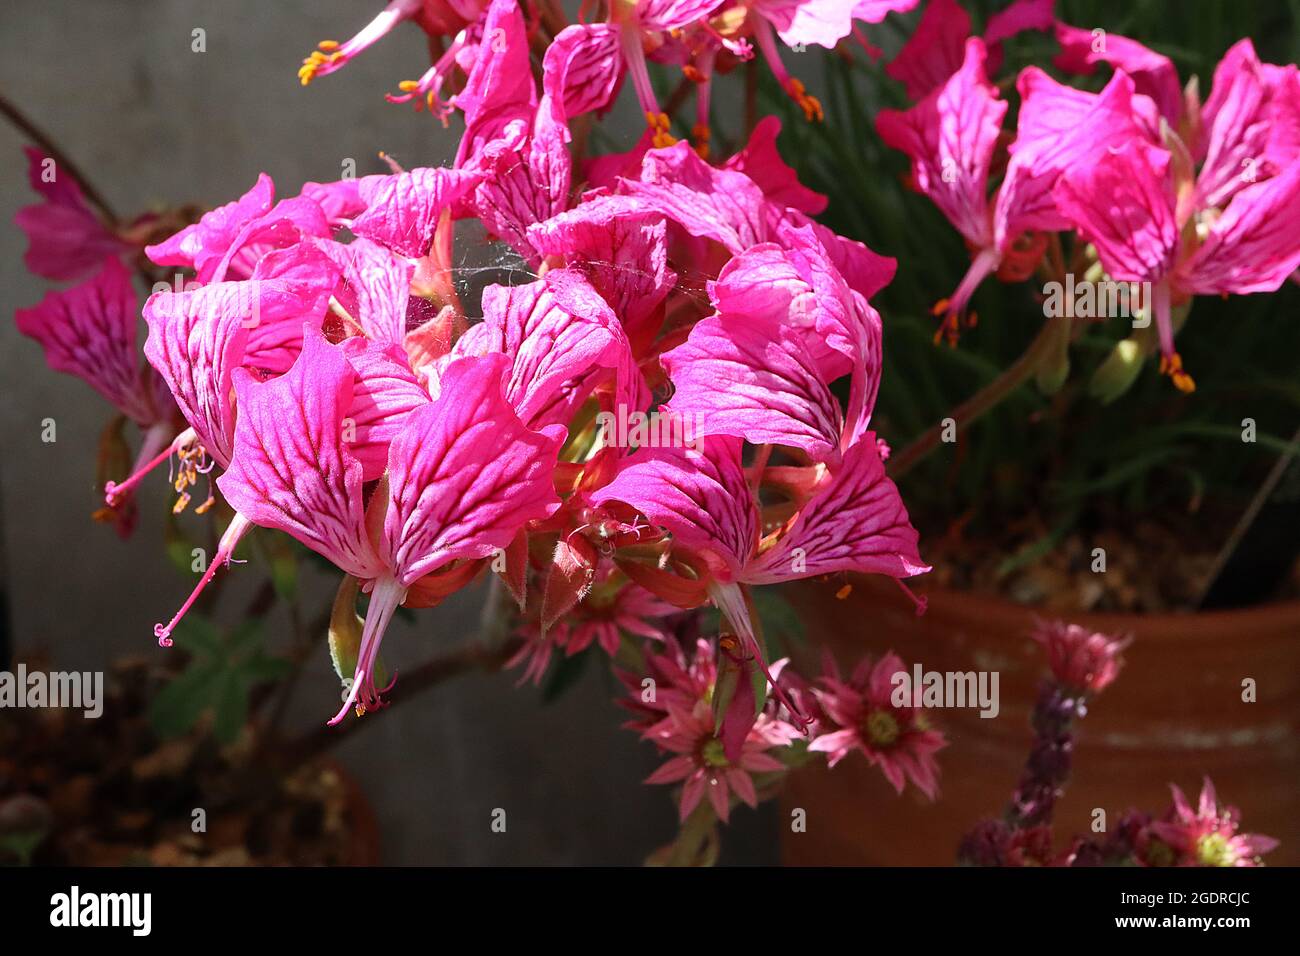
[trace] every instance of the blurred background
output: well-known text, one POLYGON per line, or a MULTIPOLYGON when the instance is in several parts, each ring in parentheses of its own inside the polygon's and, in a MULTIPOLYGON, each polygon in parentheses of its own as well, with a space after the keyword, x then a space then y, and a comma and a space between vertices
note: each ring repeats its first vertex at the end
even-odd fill
MULTIPOLYGON (((421 73, 428 54, 421 31, 401 28, 347 69, 304 90, 294 74, 300 60, 321 38, 345 39, 383 6, 351 0, 225 0, 6 0, 0 7, 0 93, 39 123, 123 214, 189 201, 215 206, 241 195, 263 170, 274 178, 279 196, 294 194, 304 181, 338 179, 345 158, 355 159, 357 175, 388 171, 376 154, 381 148, 406 166, 448 164, 457 136, 427 116, 382 100, 399 79, 421 73), (191 52, 191 32, 206 30, 206 53, 191 52)), ((391 864, 636 864, 675 833, 675 811, 668 789, 640 783, 659 764, 651 748, 623 730, 608 671, 592 667, 556 703, 544 705, 537 687, 513 687, 517 674, 472 675, 438 687, 373 720, 338 750, 339 761, 362 783, 380 823, 382 860, 391 864), (495 807, 507 810, 506 834, 489 829, 495 807)), ((162 556, 162 515, 171 496, 161 478, 143 491, 140 526, 127 542, 89 518, 96 508, 94 452, 110 411, 89 387, 45 368, 38 344, 19 336, 11 318, 15 308, 35 304, 50 285, 23 269, 24 238, 12 222, 17 209, 32 202, 20 135, 0 123, 0 411, 0 486, 3 490, 4 560, 12 633, 20 652, 48 652, 51 670, 102 670, 115 658, 158 654, 151 628, 175 608, 194 582, 162 556), (57 442, 41 442, 42 420, 57 422, 57 442)), ((477 589, 415 619, 395 622, 384 654, 398 670, 474 633, 483 596, 477 589)), ((286 723, 303 728, 324 722, 337 706, 338 683, 322 645, 303 679, 286 723)), ((726 842, 727 858, 739 862, 776 861, 772 811, 740 810, 726 842)), ((320 572, 304 583, 308 608, 329 601, 337 582, 320 572)), ((273 617, 266 623, 272 649, 288 623, 273 617)), ((255 583, 234 573, 229 588, 238 595, 255 583)), ((641 131, 629 129, 627 147, 641 131)))

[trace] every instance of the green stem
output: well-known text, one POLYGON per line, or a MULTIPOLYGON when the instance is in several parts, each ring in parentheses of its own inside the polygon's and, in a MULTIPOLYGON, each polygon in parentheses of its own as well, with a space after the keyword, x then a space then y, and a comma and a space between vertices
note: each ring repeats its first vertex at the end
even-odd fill
MULTIPOLYGON (((953 410, 949 417, 954 420, 956 431, 960 433, 1011 395, 1032 378, 1045 358, 1050 355, 1056 339, 1053 321, 1045 320, 1035 337, 1019 358, 989 383, 953 410)), ((888 462, 887 471, 891 478, 897 480, 904 476, 939 445, 944 431, 944 424, 942 420, 922 434, 888 462)))

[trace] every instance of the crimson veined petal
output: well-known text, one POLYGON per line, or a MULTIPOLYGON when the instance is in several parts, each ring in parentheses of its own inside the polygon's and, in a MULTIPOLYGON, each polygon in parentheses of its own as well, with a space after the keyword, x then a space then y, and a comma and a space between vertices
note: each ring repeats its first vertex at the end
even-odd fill
POLYGON ((766 551, 743 571, 743 580, 753 583, 769 583, 834 572, 879 573, 901 578, 929 571, 917 552, 918 537, 894 484, 886 475, 873 435, 868 433, 845 452, 842 465, 802 509, 777 544, 766 551))
POLYGON ((551 477, 564 432, 563 425, 535 431, 521 421, 504 394, 502 382, 509 360, 500 354, 454 360, 444 371, 440 398, 409 413, 389 448, 389 499, 381 545, 382 557, 404 587, 452 560, 486 557, 507 546, 529 521, 547 517, 560 506, 551 477))
POLYGON ((366 533, 362 495, 362 465, 348 446, 345 420, 354 394, 356 374, 342 349, 327 342, 320 333, 305 326, 303 349, 289 373, 262 383, 242 369, 233 377, 240 407, 231 462, 217 483, 230 505, 255 524, 284 531, 327 558, 349 574, 366 581, 377 577, 384 570, 366 533))
POLYGON ((148 426, 161 416, 143 375, 137 350, 137 302, 128 271, 115 257, 104 260, 101 269, 88 280, 67 289, 48 292, 37 306, 15 310, 17 330, 40 343, 51 368, 78 377, 89 384, 113 405, 142 426, 148 426))

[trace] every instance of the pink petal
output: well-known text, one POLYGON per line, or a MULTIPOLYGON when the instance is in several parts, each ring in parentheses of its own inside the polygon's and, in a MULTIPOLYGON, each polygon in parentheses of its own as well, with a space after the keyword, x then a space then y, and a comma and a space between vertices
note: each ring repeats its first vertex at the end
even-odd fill
POLYGON ((1117 69, 1122 69, 1133 77, 1138 92, 1151 97, 1160 112, 1172 125, 1176 125, 1182 111, 1182 93, 1176 70, 1168 58, 1131 39, 1103 30, 1081 29, 1058 22, 1056 26, 1056 37, 1062 49, 1053 62, 1060 69, 1068 73, 1091 74, 1099 63, 1106 63, 1117 69))
POLYGON ((543 90, 559 104, 567 120, 592 111, 603 112, 612 105, 622 84, 624 69, 619 35, 621 27, 613 23, 575 24, 565 27, 546 49, 543 67, 543 90))
POLYGON ((877 24, 883 22, 889 13, 905 13, 915 8, 921 0, 858 0, 857 4, 854 9, 854 19, 873 24, 877 24))
POLYGON ((303 349, 292 369, 281 377, 260 384, 242 369, 234 377, 239 403, 233 458, 217 485, 235 510, 256 524, 286 532, 345 571, 364 580, 377 578, 384 570, 366 533, 362 494, 362 465, 345 446, 344 422, 353 394, 355 374, 341 348, 329 344, 320 333, 305 327, 303 349))
POLYGON ((593 504, 616 500, 632 506, 653 524, 671 532, 680 545, 714 554, 735 574, 744 565, 756 546, 759 530, 759 515, 740 463, 741 441, 721 436, 704 439, 699 449, 643 448, 628 458, 612 482, 594 494, 593 504))
POLYGON ((715 169, 698 156, 688 143, 680 142, 671 147, 650 150, 644 157, 638 180, 620 179, 618 192, 635 197, 680 225, 691 235, 716 240, 735 255, 768 238, 770 210, 760 187, 747 176, 736 171, 715 169))
POLYGON ((1062 172, 1074 166, 1090 162, 1103 150, 1145 137, 1135 113, 1133 81, 1119 70, 1100 94, 1090 94, 1059 84, 1034 67, 1023 71, 1017 84, 1022 97, 1016 142, 1012 145, 1010 163, 997 197, 994 216, 998 249, 1005 251, 1024 231, 1064 231, 1071 225, 1058 209, 1052 191, 1062 172))
POLYGON ((137 349, 137 301, 128 270, 115 258, 107 258, 97 273, 76 287, 48 292, 37 306, 15 310, 17 329, 40 344, 51 369, 80 377, 117 408, 145 427, 160 418, 151 394, 143 381, 137 349))
POLYGON ((885 143, 906 153, 912 161, 912 172, 917 188, 931 199, 973 246, 984 249, 993 242, 987 191, 989 171, 1007 104, 985 77, 985 45, 976 37, 966 42, 965 57, 960 69, 916 106, 907 111, 882 110, 877 116, 877 130, 885 143))
POLYGON ((843 463, 823 489, 802 509, 786 535, 745 570, 743 579, 752 583, 768 583, 841 571, 885 574, 900 578, 930 571, 917 552, 918 534, 912 526, 895 485, 887 478, 872 433, 868 433, 845 452, 843 463))
POLYGON ((458 168, 468 162, 487 141, 498 138, 506 125, 512 121, 531 117, 538 100, 530 62, 530 52, 522 10, 516 0, 492 0, 483 23, 484 42, 479 45, 477 59, 469 72, 465 87, 455 98, 455 104, 465 115, 466 132, 461 141, 455 164, 458 168))
POLYGON ((783 42, 789 45, 800 44, 815 44, 831 49, 852 31, 852 19, 859 0, 752 0, 750 7, 773 24, 783 42))
POLYGON ((343 284, 339 299, 340 303, 368 338, 382 343, 399 344, 404 342, 406 331, 406 316, 414 265, 370 239, 358 238, 348 244, 326 241, 319 244, 320 249, 334 262, 340 271, 343 284))
POLYGON ((787 326, 762 324, 716 316, 699 322, 692 330, 687 342, 662 356, 663 367, 675 386, 674 398, 666 409, 692 424, 696 435, 733 435, 755 444, 772 443, 801 449, 818 462, 826 459, 838 446, 843 421, 839 403, 820 374, 815 356, 804 346, 799 333, 787 326))
POLYGON ((408 414, 413 410, 429 402, 430 398, 408 365, 403 347, 373 342, 360 337, 345 339, 341 345, 356 375, 353 395, 345 419, 353 425, 349 450, 362 465, 362 481, 371 481, 381 476, 387 467, 389 444, 402 427, 408 414))
POLYGON ((1225 207, 1231 197, 1251 181, 1251 170, 1260 179, 1272 172, 1261 167, 1273 122, 1269 109, 1270 91, 1264 79, 1263 68, 1249 39, 1243 39, 1230 48, 1216 68, 1211 93, 1202 110, 1204 160, 1197 179, 1198 196, 1203 207, 1225 207))
POLYGON ((205 213, 197 223, 186 227, 161 243, 145 247, 146 255, 157 265, 194 268, 201 257, 221 256, 246 223, 269 212, 273 203, 274 185, 269 175, 262 173, 253 187, 239 199, 205 213))
POLYGON ((667 265, 666 222, 660 214, 643 209, 632 197, 606 196, 583 203, 575 208, 529 228, 529 242, 543 257, 558 256, 567 264, 580 269, 621 320, 630 338, 647 333, 649 325, 655 324, 659 306, 676 282, 677 276, 667 265))
POLYGON ((729 821, 730 803, 730 792, 724 775, 719 774, 707 780, 706 793, 717 817, 724 824, 729 821))
POLYGON ((1055 22, 1054 11, 1055 0, 1015 0, 1011 4, 988 18, 983 38, 986 44, 991 47, 1022 32, 1029 31, 1039 31, 1044 32, 1052 30, 1055 22))
POLYGON ((682 788, 679 816, 682 821, 686 820, 701 802, 709 785, 702 771, 698 771, 686 780, 682 788))
POLYGON ((534 432, 522 423, 502 392, 502 376, 509 363, 504 355, 462 359, 450 364, 443 377, 441 397, 410 412, 389 450, 390 501, 381 546, 382 554, 405 586, 452 560, 483 558, 508 545, 527 522, 549 516, 560 506, 551 477, 564 433, 562 426, 534 432))
POLYGON ((903 83, 910 99, 919 100, 941 86, 962 67, 966 43, 971 31, 970 16, 953 0, 930 0, 914 33, 886 69, 887 75, 903 83))
POLYGON ((1222 216, 1214 221, 1205 240, 1190 258, 1179 266, 1179 286, 1198 294, 1273 292, 1300 266, 1300 231, 1293 226, 1300 211, 1300 164, 1292 163, 1281 175, 1249 186, 1236 193, 1222 216))
POLYGON ((476 185, 480 177, 478 173, 451 169, 422 167, 389 176, 369 177, 360 181, 359 190, 361 199, 366 203, 366 211, 353 221, 352 230, 356 235, 369 239, 403 256, 420 259, 429 251, 441 214, 476 185))
POLYGON ((61 174, 56 165, 46 165, 47 156, 35 147, 23 147, 29 162, 29 180, 33 188, 45 201, 18 209, 14 221, 27 236, 29 244, 23 261, 29 271, 44 278, 60 281, 79 278, 101 263, 105 257, 126 251, 126 245, 112 233, 85 201, 78 185, 69 174, 61 174))
POLYGON ((637 19, 647 30, 668 31, 684 28, 697 21, 705 18, 722 5, 722 0, 639 0, 635 10, 637 19))
POLYGON ((1109 276, 1124 281, 1159 281, 1171 267, 1179 238, 1174 211, 1174 200, 1168 179, 1169 153, 1146 142, 1133 141, 1120 148, 1112 148, 1099 155, 1094 162, 1075 166, 1062 175, 1053 191, 1059 209, 1096 248, 1109 276))
POLYGON ((213 283, 193 291, 155 293, 145 304, 143 314, 150 331, 144 347, 146 357, 168 385, 179 408, 209 454, 224 468, 230 461, 234 431, 234 414, 231 402, 232 372, 243 363, 250 330, 265 323, 293 322, 301 338, 302 316, 309 313, 317 298, 314 290, 305 302, 299 285, 284 279, 213 283))
POLYGON ((244 278, 253 275, 261 259, 274 250, 287 248, 301 241, 304 236, 327 237, 333 230, 320 207, 310 198, 299 196, 280 201, 266 214, 244 222, 227 243, 214 242, 199 252, 195 264, 201 282, 219 281, 229 278, 244 278))
POLYGON ((484 320, 481 345, 492 351, 505 352, 511 359, 505 391, 521 418, 532 427, 566 422, 607 370, 615 371, 619 403, 638 411, 648 402, 648 395, 622 329, 608 305, 581 275, 572 269, 549 270, 545 278, 521 287, 491 286, 483 293, 484 320))
POLYGON ((694 760, 688 756, 678 756, 670 759, 643 781, 648 784, 666 784, 673 783, 686 778, 695 770, 694 760))
POLYGON ((473 195, 473 205, 485 227, 533 263, 540 261, 528 238, 528 228, 563 211, 569 202, 571 163, 567 147, 569 133, 549 96, 544 98, 531 125, 523 120, 513 121, 503 132, 501 137, 486 144, 474 159, 474 167, 483 178, 473 195))
POLYGON ((791 207, 810 215, 817 215, 824 211, 828 202, 827 197, 801 185, 798 181, 796 172, 784 162, 776 148, 776 141, 781 129, 781 122, 776 116, 765 116, 756 125, 747 144, 723 163, 723 169, 734 170, 745 174, 762 189, 768 200, 780 206, 791 207))

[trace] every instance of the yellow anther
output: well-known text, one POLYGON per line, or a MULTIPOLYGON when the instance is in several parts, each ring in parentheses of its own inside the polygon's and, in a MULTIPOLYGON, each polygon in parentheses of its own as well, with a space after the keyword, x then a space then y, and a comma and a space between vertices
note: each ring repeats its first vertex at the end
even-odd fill
POLYGON ((819 100, 815 97, 807 93, 803 83, 799 79, 791 77, 787 82, 786 87, 787 92, 803 110, 806 118, 810 122, 821 122, 824 118, 824 112, 819 100))
POLYGON ((318 47, 321 51, 330 52, 338 50, 340 46, 339 42, 332 40, 324 40, 319 42, 318 47))
POLYGON ((706 77, 698 68, 691 64, 686 64, 682 69, 683 75, 690 81, 697 84, 705 82, 706 77))
POLYGON ((656 148, 662 148, 674 145, 678 141, 670 133, 670 120, 666 114, 646 112, 645 116, 649 127, 653 134, 652 139, 652 145, 656 148))
POLYGON ((710 154, 710 143, 711 133, 708 126, 701 124, 696 124, 692 129, 692 136, 695 150, 700 157, 707 160, 710 154))
POLYGON ((403 80, 398 83, 398 88, 403 92, 409 93, 417 91, 419 86, 418 81, 412 80, 403 80))
POLYGON ((1169 355, 1162 355, 1160 363, 1160 372, 1169 376, 1177 389, 1185 394, 1189 394, 1195 391, 1195 381, 1188 373, 1184 371, 1180 355, 1176 352, 1169 355))

